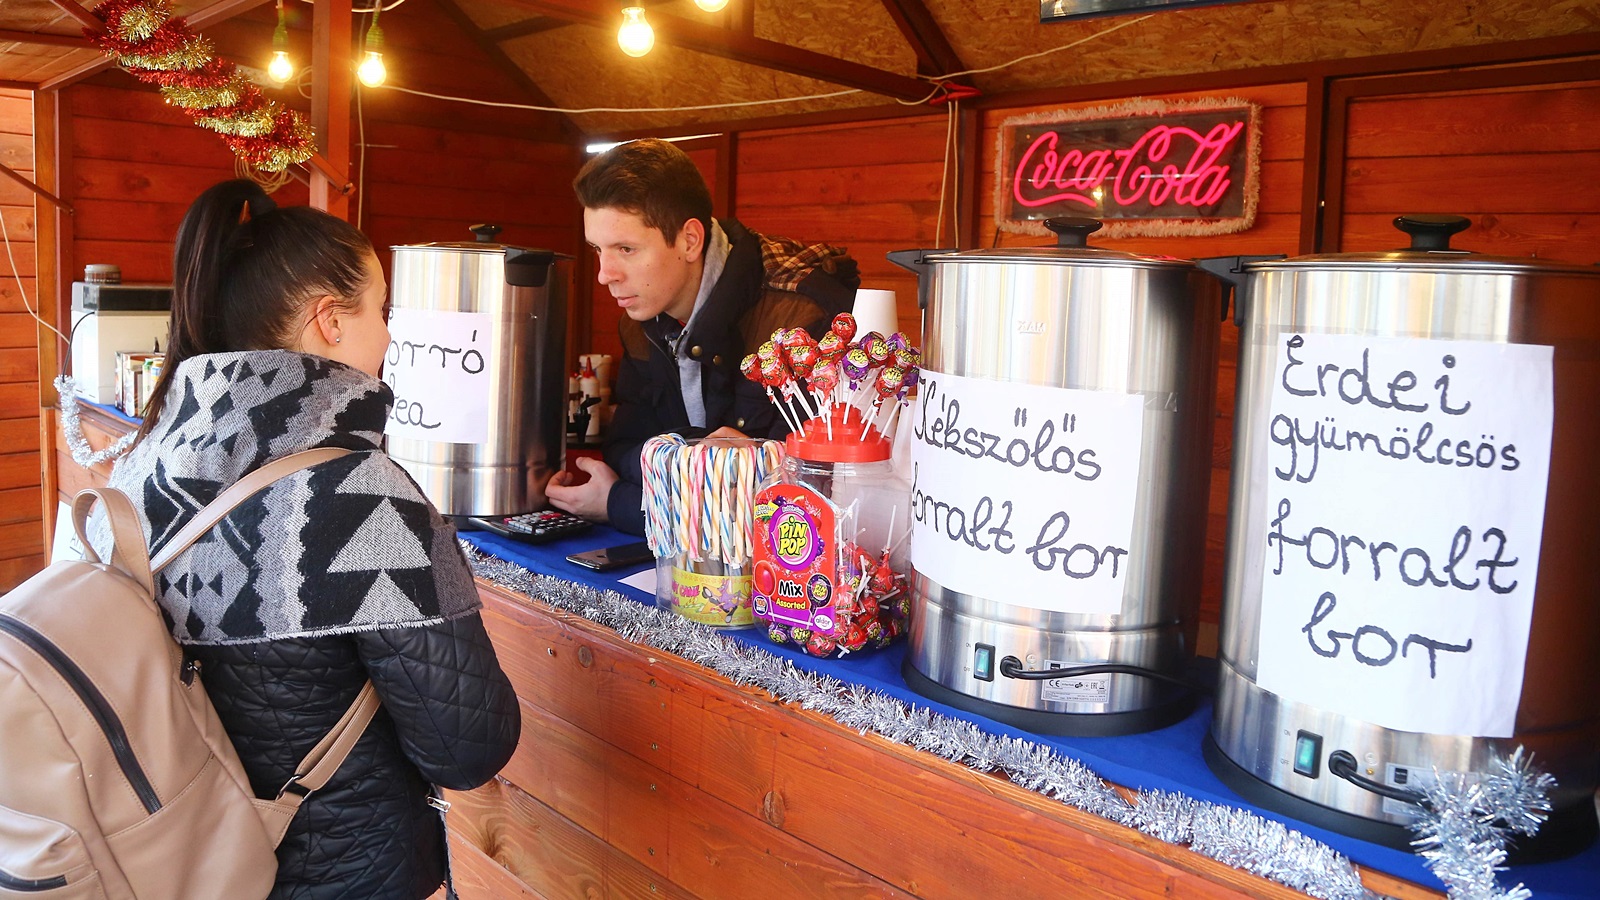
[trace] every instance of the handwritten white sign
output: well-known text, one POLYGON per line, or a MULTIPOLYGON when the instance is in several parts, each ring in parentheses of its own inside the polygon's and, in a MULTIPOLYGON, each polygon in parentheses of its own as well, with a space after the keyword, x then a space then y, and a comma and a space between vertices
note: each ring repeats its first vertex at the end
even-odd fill
POLYGON ((1261 687, 1289 699, 1393 729, 1424 733, 1498 737, 1511 736, 1520 695, 1541 541, 1553 418, 1552 347, 1484 342, 1286 334, 1279 336, 1273 378, 1265 493, 1267 533, 1261 605, 1258 680, 1261 687))
POLYGON ((484 313, 409 310, 392 309, 389 327, 391 338, 383 370, 383 379, 395 393, 395 402, 386 431, 387 435, 429 441, 478 444, 488 439, 489 402, 495 377, 492 361, 493 315, 484 313))
POLYGON ((950 375, 924 369, 911 417, 900 426, 911 430, 913 476, 911 557, 916 570, 948 589, 1024 607, 1079 614, 1118 614, 1128 577, 1144 413, 1142 396, 1122 393, 1073 390, 950 375))

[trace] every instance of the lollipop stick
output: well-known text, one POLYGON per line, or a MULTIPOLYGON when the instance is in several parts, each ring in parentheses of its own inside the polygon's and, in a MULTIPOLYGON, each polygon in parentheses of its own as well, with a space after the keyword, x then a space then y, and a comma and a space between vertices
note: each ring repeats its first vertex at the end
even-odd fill
POLYGON ((791 431, 798 431, 798 424, 792 417, 790 413, 774 392, 770 385, 764 387, 769 399, 778 410, 791 431))

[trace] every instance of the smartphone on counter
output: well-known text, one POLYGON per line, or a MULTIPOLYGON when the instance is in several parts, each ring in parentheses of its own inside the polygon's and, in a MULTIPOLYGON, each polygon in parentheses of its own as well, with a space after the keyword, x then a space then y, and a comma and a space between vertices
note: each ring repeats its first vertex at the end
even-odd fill
POLYGON ((571 554, 565 558, 569 561, 580 566, 601 572, 628 567, 648 562, 653 562, 655 558, 646 541, 628 544, 571 554))

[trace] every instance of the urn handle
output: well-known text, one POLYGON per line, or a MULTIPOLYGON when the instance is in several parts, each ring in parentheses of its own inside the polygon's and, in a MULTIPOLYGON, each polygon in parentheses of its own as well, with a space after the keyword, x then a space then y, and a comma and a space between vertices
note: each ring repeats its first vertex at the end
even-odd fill
POLYGON ((1449 241, 1452 236, 1470 227, 1472 223, 1470 219, 1455 215, 1410 214, 1397 216, 1394 221, 1394 226, 1411 237, 1411 245, 1408 249, 1414 251, 1450 251, 1449 241))
POLYGON ((1057 235, 1057 247, 1087 248, 1087 239, 1089 235, 1101 229, 1104 225, 1100 220, 1086 217, 1062 217, 1045 219, 1043 225, 1057 235))

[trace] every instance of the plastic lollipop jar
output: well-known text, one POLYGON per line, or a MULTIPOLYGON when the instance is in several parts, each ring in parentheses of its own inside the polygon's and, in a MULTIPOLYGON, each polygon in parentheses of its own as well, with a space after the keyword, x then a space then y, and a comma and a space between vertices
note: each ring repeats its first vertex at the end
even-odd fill
POLYGON ((753 439, 688 440, 670 434, 648 440, 642 455, 647 539, 657 558, 656 605, 700 624, 718 628, 740 628, 756 624, 751 612, 752 510, 756 491, 778 467, 782 451, 779 442, 753 439))
POLYGON ((831 423, 813 417, 786 440, 784 463, 765 480, 756 494, 752 609, 770 639, 820 657, 842 656, 884 647, 907 634, 910 600, 908 591, 910 484, 891 467, 889 441, 862 421, 858 409, 833 409, 831 423))

